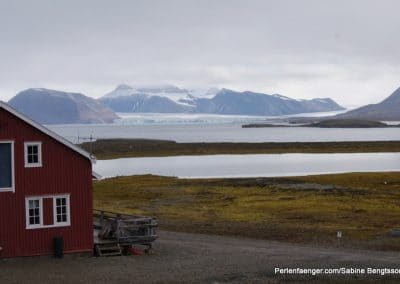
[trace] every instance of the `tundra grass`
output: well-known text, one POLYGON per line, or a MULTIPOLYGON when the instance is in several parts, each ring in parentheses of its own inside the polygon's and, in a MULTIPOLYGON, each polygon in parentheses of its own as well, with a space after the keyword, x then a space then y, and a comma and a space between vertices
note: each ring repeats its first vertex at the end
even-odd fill
POLYGON ((82 143, 81 147, 92 153, 99 159, 110 159, 132 157, 157 157, 183 155, 204 155, 227 154, 270 154, 293 153, 353 153, 376 152, 400 152, 400 141, 344 142, 298 142, 288 143, 284 142, 270 143, 177 143, 173 141, 136 139, 106 139, 97 141, 90 143, 82 143))
POLYGON ((400 239, 390 236, 391 230, 400 227, 400 173, 392 173, 357 173, 287 178, 219 179, 181 179, 148 175, 112 178, 96 182, 94 193, 95 199, 94 204, 95 208, 132 214, 148 215, 157 217, 163 229, 191 232, 246 236, 256 238, 305 243, 325 244, 382 249, 400 250, 400 239), (342 231, 342 239, 337 239, 337 231, 342 231))

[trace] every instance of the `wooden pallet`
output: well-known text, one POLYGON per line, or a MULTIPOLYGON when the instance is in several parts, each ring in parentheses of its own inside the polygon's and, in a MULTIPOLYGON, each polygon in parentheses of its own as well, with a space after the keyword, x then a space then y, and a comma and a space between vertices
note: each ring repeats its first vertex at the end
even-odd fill
POLYGON ((122 246, 137 245, 142 245, 147 246, 147 250, 151 250, 151 244, 157 239, 157 235, 155 229, 158 225, 157 219, 151 217, 130 215, 98 210, 94 209, 94 217, 95 243, 114 242, 122 246))
POLYGON ((100 257, 109 256, 120 256, 122 255, 122 251, 120 246, 118 243, 114 242, 109 242, 111 243, 99 243, 95 245, 96 255, 100 257))

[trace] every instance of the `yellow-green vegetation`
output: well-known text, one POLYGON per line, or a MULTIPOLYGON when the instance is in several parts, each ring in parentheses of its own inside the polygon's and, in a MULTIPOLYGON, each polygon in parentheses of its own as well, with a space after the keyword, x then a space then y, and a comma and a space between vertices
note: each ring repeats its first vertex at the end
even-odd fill
POLYGON ((391 237, 388 232, 400 226, 400 173, 351 173, 344 174, 286 178, 230 179, 181 179, 148 175, 144 176, 121 177, 95 182, 94 203, 95 208, 126 213, 150 215, 158 218, 162 228, 181 231, 236 235, 295 242, 339 244, 336 235, 337 231, 343 231, 343 236, 339 245, 356 246, 383 249, 400 249, 400 238, 391 237))
POLYGON ((82 143, 81 147, 92 153, 99 159, 110 159, 128 157, 156 157, 180 155, 203 155, 226 154, 269 154, 292 153, 351 153, 374 152, 400 152, 400 141, 385 141, 343 142, 281 142, 251 143, 177 143, 173 141, 137 139, 106 139, 97 141, 90 143, 82 143))

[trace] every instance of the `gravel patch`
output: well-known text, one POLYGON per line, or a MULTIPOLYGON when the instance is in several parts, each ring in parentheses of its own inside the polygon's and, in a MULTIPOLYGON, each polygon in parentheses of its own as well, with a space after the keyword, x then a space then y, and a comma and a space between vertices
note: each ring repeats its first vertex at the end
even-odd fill
POLYGON ((385 252, 299 245, 269 241, 244 238, 195 234, 170 232, 162 231, 150 255, 101 258, 91 257, 84 255, 67 255, 62 259, 55 259, 49 256, 6 259, 0 260, 0 283, 178 283, 277 283, 291 280, 318 283, 322 280, 333 283, 342 278, 347 281, 363 279, 371 281, 382 280, 397 280, 386 276, 373 275, 365 276, 337 276, 333 277, 317 276, 289 276, 275 275, 274 267, 287 268, 335 268, 346 267, 351 268, 388 267, 399 268, 399 254, 395 252, 385 252))

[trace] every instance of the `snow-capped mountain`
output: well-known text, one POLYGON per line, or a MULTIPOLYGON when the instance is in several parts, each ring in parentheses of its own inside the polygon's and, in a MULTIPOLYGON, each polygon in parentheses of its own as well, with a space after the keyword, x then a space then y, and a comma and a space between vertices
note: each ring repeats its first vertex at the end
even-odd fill
POLYGON ((132 87, 125 84, 120 84, 116 89, 109 93, 105 95, 102 99, 106 99, 122 97, 134 96, 140 98, 141 100, 150 99, 151 97, 155 97, 166 98, 178 104, 188 106, 193 106, 193 101, 196 97, 204 95, 210 95, 211 90, 201 90, 191 91, 184 89, 182 89, 172 85, 162 85, 146 86, 132 87))
POLYGON ((133 87, 126 85, 119 85, 116 89, 99 99, 116 112, 142 112, 165 113, 203 113, 220 114, 243 115, 254 115, 273 116, 312 112, 320 112, 342 110, 343 108, 331 99, 327 98, 321 98, 309 100, 297 100, 277 94, 271 95, 247 91, 245 92, 237 92, 232 90, 215 88, 190 90, 182 89, 172 85, 155 86, 145 87, 133 87))
POLYGON ((195 90, 190 90, 182 89, 172 85, 165 85, 145 86, 133 87, 123 84, 121 84, 114 90, 102 97, 100 100, 114 110, 118 112, 148 112, 171 113, 194 112, 196 105, 196 100, 199 98, 205 98, 214 96, 218 89, 212 88, 213 89, 195 90))

